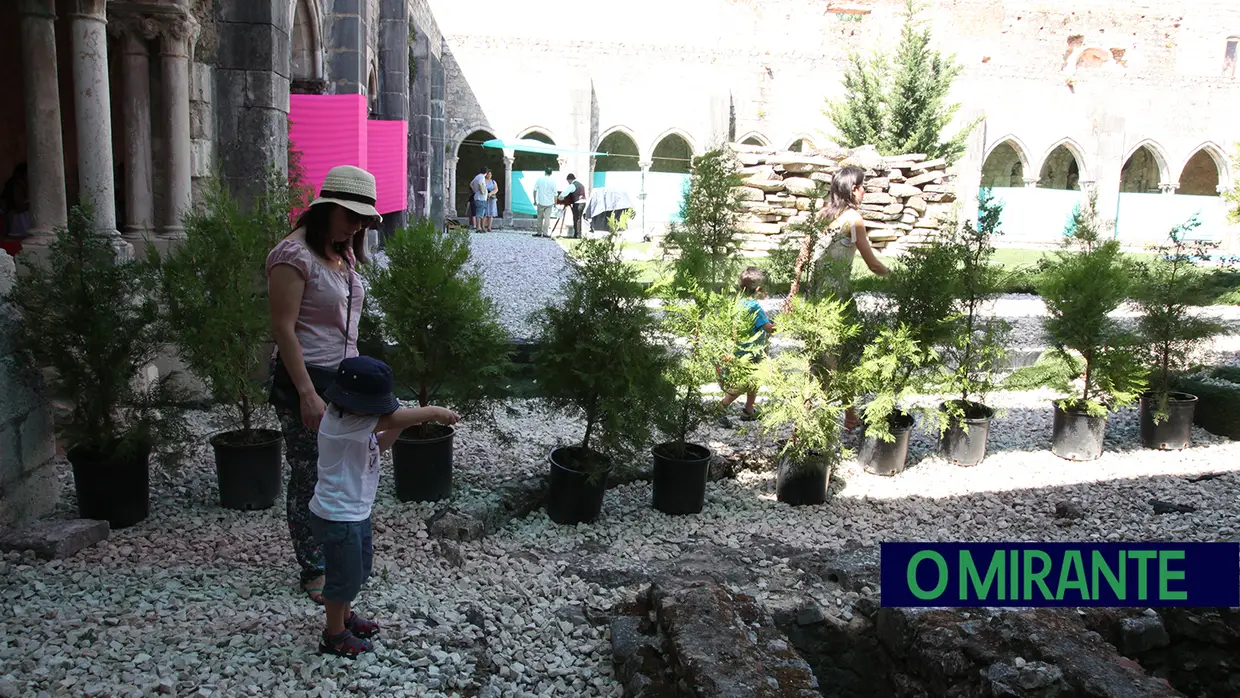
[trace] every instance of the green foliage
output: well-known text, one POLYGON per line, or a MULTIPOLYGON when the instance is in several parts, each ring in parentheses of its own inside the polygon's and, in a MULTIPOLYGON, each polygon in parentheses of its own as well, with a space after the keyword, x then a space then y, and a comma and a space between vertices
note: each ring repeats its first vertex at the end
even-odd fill
POLYGON ((1205 275, 1196 263, 1208 260, 1211 252, 1218 245, 1204 242, 1192 243, 1185 240, 1185 235, 1200 225, 1200 220, 1195 215, 1186 222, 1175 226, 1169 232, 1169 242, 1153 248, 1160 254, 1153 261, 1139 265, 1133 296, 1143 313, 1139 320, 1139 335, 1144 344, 1145 361, 1155 377, 1153 389, 1156 398, 1155 423, 1169 419, 1167 404, 1171 387, 1171 373, 1186 367, 1193 350, 1214 336, 1232 329, 1228 324, 1192 314, 1189 306, 1203 305, 1208 289, 1204 281, 1205 275))
POLYGON ((430 219, 421 219, 397 231, 385 244, 388 266, 370 265, 365 268, 371 302, 366 311, 385 342, 385 358, 392 368, 397 383, 411 391, 421 405, 446 404, 463 417, 487 421, 489 401, 505 386, 510 365, 507 335, 499 321, 496 303, 484 294, 481 275, 470 263, 469 233, 465 229, 441 230, 430 219))
POLYGON ((1091 197, 1086 207, 1078 206, 1065 233, 1065 250, 1043 260, 1038 289, 1049 310, 1044 327, 1067 364, 1069 351, 1077 353, 1084 361, 1083 383, 1078 397, 1061 401, 1062 409, 1079 409, 1098 417, 1133 402, 1144 388, 1145 372, 1135 353, 1134 341, 1109 315, 1124 302, 1131 287, 1133 263, 1121 253, 1118 239, 1102 240, 1098 228, 1095 199, 1091 197))
MULTIPOLYGON (((1229 213, 1229 221, 1233 224, 1240 225, 1240 186, 1233 186, 1223 193, 1223 197, 1231 206, 1229 213)), ((1236 147, 1236 155, 1233 159, 1233 168, 1240 166, 1240 143, 1236 147)))
POLYGON ((713 407, 705 400, 702 387, 718 379, 717 368, 727 360, 729 382, 752 384, 753 364, 747 361, 731 361, 738 344, 754 339, 750 334, 753 322, 752 313, 745 312, 738 294, 706 293, 696 288, 689 288, 691 298, 668 297, 664 300, 661 327, 666 336, 678 345, 667 363, 666 379, 676 395, 659 413, 659 430, 671 437, 682 453, 690 435, 713 414, 713 407))
POLYGON ((943 345, 943 361, 938 390, 959 396, 947 402, 947 413, 938 412, 940 432, 954 422, 962 425, 968 403, 984 403, 986 396, 998 387, 997 373, 1003 369, 1010 324, 1001 318, 982 315, 982 308, 1002 294, 1005 280, 1003 270, 990 262, 994 253, 993 238, 998 235, 1002 204, 995 201, 987 189, 979 194, 979 216, 977 222, 957 227, 954 221, 946 221, 942 227, 943 245, 952 251, 957 260, 955 267, 942 283, 954 291, 954 307, 948 321, 952 329, 943 345))
POLYGON ((263 272, 266 255, 287 232, 287 217, 291 206, 290 189, 282 173, 272 168, 264 192, 244 211, 217 177, 208 183, 204 205, 185 216, 186 239, 162 258, 152 246, 148 253, 148 263, 157 275, 158 292, 172 341, 191 372, 205 381, 215 401, 226 408, 245 439, 253 438, 255 412, 266 409, 266 389, 261 377, 269 356, 270 316, 263 272))
POLYGON ((156 300, 142 291, 149 283, 149 268, 139 261, 118 261, 114 238, 96 229, 90 206, 82 205, 71 208, 67 227, 59 229, 46 264, 31 264, 8 298, 20 312, 19 346, 35 366, 49 366, 56 374, 51 386, 54 395, 72 404, 72 421, 63 431, 70 448, 86 449, 103 458, 124 457, 146 446, 162 449, 161 460, 170 466, 180 458, 179 448, 189 437, 178 408, 186 398, 177 388, 173 372, 146 386, 137 380, 142 369, 155 361, 164 345, 165 331, 156 300))
POLYGON ((855 395, 869 393, 871 397, 864 407, 862 415, 867 434, 888 442, 895 441, 890 431, 890 421, 907 397, 916 392, 914 379, 926 372, 926 368, 935 366, 940 358, 931 345, 920 344, 915 338, 916 331, 906 325, 881 327, 869 342, 865 343, 855 364, 848 373, 849 393, 855 395))
MULTIPOLYGON (((659 407, 672 398, 666 376, 670 356, 649 330, 653 321, 646 304, 648 294, 639 281, 637 270, 623 262, 615 232, 598 239, 583 239, 572 250, 577 263, 564 287, 564 300, 536 314, 541 330, 538 340, 540 348, 535 358, 535 376, 550 407, 585 417, 585 430, 579 446, 604 454, 630 457, 648 443, 659 407)), ((597 460, 582 465, 595 478, 604 475, 604 462, 597 460)))
POLYGON ((791 435, 781 448, 780 455, 796 468, 817 469, 834 467, 844 455, 839 439, 839 419, 846 407, 850 386, 847 374, 830 368, 828 357, 834 354, 842 342, 856 333, 859 327, 852 323, 845 303, 829 297, 821 300, 794 300, 789 310, 780 316, 783 333, 796 341, 797 346, 781 352, 763 365, 760 378, 770 393, 760 417, 763 430, 774 435, 791 427, 791 435))
POLYGON ((287 195, 289 202, 288 221, 291 226, 294 217, 309 208, 315 197, 315 191, 312 185, 307 183, 301 152, 295 148, 290 139, 287 149, 287 166, 288 172, 287 185, 287 195))
POLYGON ((1033 364, 1013 371, 1001 384, 1001 388, 1007 390, 1030 390, 1046 387, 1065 393, 1074 391, 1072 382, 1084 372, 1086 362, 1076 354, 1051 349, 1043 352, 1033 364))
POLYGON ((873 143, 883 155, 922 153, 954 162, 965 152, 967 136, 978 123, 971 124, 946 141, 940 139, 961 105, 946 103, 950 87, 962 69, 951 56, 944 56, 931 48, 931 30, 917 17, 923 8, 914 0, 907 0, 900 43, 893 58, 878 55, 868 60, 854 54, 845 73, 843 99, 829 103, 826 112, 838 132, 840 144, 850 148, 873 143))
POLYGON ((744 184, 738 173, 739 166, 730 150, 716 149, 694 159, 692 174, 686 188, 680 212, 681 222, 671 226, 663 241, 664 256, 671 259, 670 270, 674 286, 683 292, 692 287, 705 291, 717 291, 732 284, 739 269, 741 207, 737 188, 744 184))

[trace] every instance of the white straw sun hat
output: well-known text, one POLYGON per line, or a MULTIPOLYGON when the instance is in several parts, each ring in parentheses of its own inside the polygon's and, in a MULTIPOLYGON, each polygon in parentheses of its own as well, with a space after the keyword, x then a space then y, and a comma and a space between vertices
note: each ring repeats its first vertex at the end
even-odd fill
POLYGON ((334 203, 360 215, 374 218, 381 223, 382 218, 375 206, 377 199, 376 181, 372 174, 357 167, 345 165, 332 168, 325 177, 318 197, 312 202, 312 206, 322 203, 334 203))

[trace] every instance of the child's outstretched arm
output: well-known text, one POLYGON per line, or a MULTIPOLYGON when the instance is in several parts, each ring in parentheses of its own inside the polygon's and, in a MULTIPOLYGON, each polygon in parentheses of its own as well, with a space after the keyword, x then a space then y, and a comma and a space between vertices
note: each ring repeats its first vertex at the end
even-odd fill
POLYGON ((453 412, 445 408, 434 406, 407 409, 402 409, 380 418, 374 430, 378 437, 379 445, 381 450, 386 450, 390 448, 405 429, 420 424, 431 421, 447 426, 459 423, 459 416, 453 412))

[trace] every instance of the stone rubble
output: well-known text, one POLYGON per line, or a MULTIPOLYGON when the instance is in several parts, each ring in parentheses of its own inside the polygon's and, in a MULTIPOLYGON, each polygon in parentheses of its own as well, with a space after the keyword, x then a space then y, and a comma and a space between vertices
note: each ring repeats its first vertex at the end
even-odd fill
POLYGON ((876 249, 895 249, 921 243, 935 235, 942 221, 950 216, 955 200, 954 176, 948 174, 946 161, 915 154, 882 157, 870 146, 817 153, 783 151, 757 146, 732 145, 744 183, 737 191, 745 213, 742 220, 742 250, 750 254, 768 252, 778 247, 790 226, 808 221, 811 207, 822 208, 824 195, 833 175, 845 166, 856 165, 866 170, 866 193, 860 207, 862 215, 866 220, 871 242, 876 249))

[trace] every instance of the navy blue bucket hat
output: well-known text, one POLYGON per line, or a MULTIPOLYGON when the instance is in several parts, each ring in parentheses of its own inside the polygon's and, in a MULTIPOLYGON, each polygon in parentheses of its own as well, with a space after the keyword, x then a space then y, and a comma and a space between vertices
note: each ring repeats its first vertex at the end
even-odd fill
POLYGON ((340 364, 335 381, 324 393, 325 399, 341 408, 356 413, 370 415, 386 415, 395 412, 400 406, 393 392, 393 372, 384 362, 369 357, 359 356, 346 359, 340 364))

